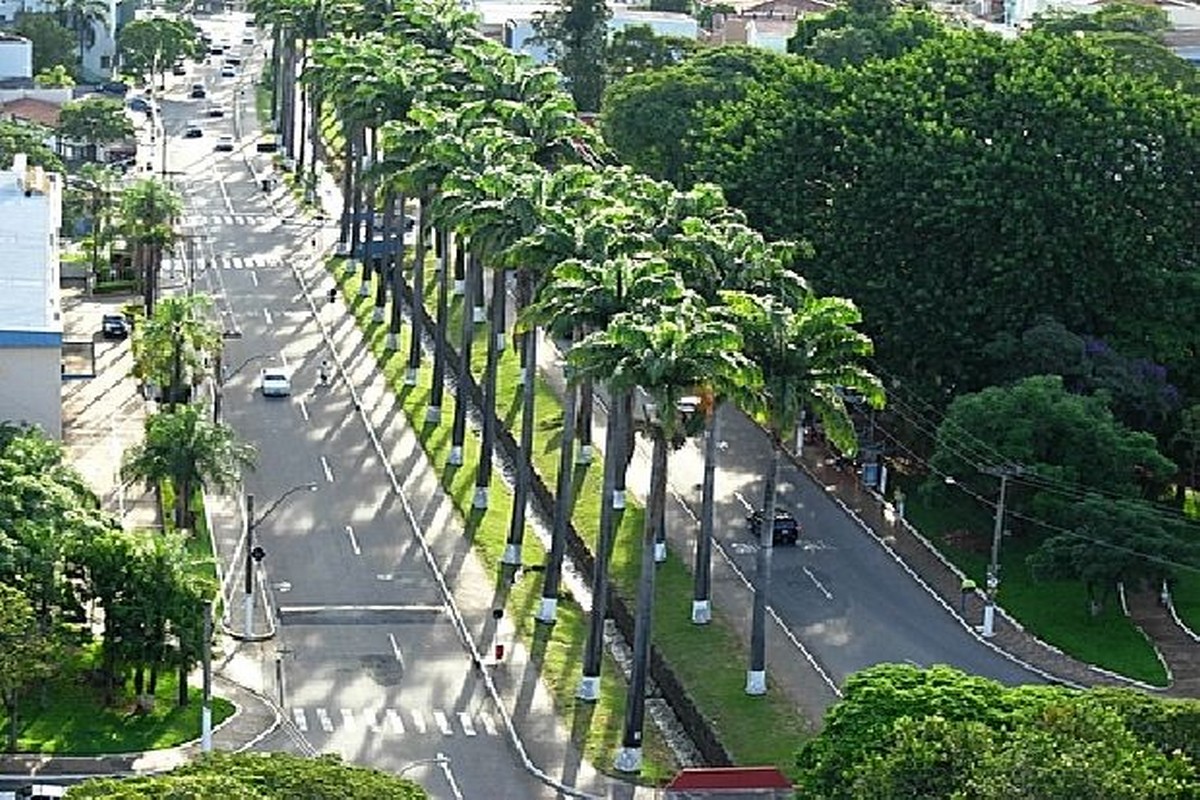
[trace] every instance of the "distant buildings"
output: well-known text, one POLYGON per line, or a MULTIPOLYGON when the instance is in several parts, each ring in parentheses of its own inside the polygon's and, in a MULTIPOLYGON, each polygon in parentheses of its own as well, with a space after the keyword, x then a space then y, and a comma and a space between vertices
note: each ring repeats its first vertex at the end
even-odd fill
POLYGON ((62 438, 61 401, 63 321, 59 283, 59 230, 61 223, 62 186, 60 176, 26 165, 25 154, 16 154, 11 170, 0 171, 0 288, 0 420, 38 424, 50 438, 62 438))

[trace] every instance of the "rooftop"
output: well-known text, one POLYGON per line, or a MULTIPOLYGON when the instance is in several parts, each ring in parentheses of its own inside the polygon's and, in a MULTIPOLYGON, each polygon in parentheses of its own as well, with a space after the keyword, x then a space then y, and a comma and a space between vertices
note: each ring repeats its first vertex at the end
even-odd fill
POLYGON ((23 169, 24 155, 18 153, 14 169, 0 171, 0 249, 5 255, 0 271, 0 332, 61 333, 62 325, 55 246, 60 210, 52 205, 61 202, 57 175, 47 175, 38 168, 27 170, 23 169))

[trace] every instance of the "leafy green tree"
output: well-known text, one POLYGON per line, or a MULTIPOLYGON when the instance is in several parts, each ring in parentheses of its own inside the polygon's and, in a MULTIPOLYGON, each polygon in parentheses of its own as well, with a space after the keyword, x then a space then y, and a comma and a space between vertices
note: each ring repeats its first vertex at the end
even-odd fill
POLYGON ((169 795, 176 797, 255 797, 264 800, 289 800, 300 797, 318 800, 423 800, 429 796, 417 783, 380 771, 345 764, 335 755, 305 758, 283 753, 231 753, 213 752, 194 762, 157 776, 94 779, 71 788, 69 794, 72 800, 148 800, 169 795))
POLYGON ((154 17, 135 20, 122 27, 117 36, 117 48, 123 66, 127 71, 146 76, 148 83, 157 75, 162 80, 175 62, 187 58, 200 58, 205 51, 198 27, 190 20, 165 17, 154 17))
POLYGON ((153 315, 135 329, 133 346, 135 367, 133 373, 143 381, 159 386, 170 410, 189 396, 191 388, 199 384, 206 374, 208 359, 213 356, 221 345, 221 332, 209 314, 213 302, 205 295, 178 295, 164 298, 156 307, 153 315))
POLYGON ((53 674, 58 658, 54 639, 42 632, 29 599, 20 591, 0 582, 0 697, 9 725, 7 737, 8 750, 16 751, 19 726, 19 703, 21 695, 32 682, 53 674))
POLYGON ((30 166, 40 166, 50 171, 62 172, 64 168, 61 159, 46 143, 49 138, 53 136, 53 131, 41 125, 16 121, 0 121, 0 163, 6 169, 11 168, 14 154, 25 153, 30 166))
POLYGON ((637 312, 618 314, 605 329, 593 331, 567 355, 574 381, 584 377, 607 381, 613 390, 631 392, 640 387, 653 405, 645 409, 646 431, 653 444, 650 487, 641 552, 641 567, 638 587, 632 671, 626 703, 626 714, 617 768, 626 772, 640 770, 644 711, 654 599, 655 541, 663 523, 666 493, 668 444, 680 433, 683 422, 679 409, 683 397, 707 381, 748 382, 753 367, 741 354, 741 337, 734 324, 711 313, 700 297, 685 290, 676 278, 671 292, 661 294, 656 307, 648 304, 637 312))
POLYGON ((1169 16, 1162 8, 1130 2, 1113 2, 1105 4, 1093 13, 1085 13, 1062 10, 1052 10, 1034 15, 1033 22, 1035 29, 1046 33, 1073 34, 1079 32, 1118 32, 1139 34, 1149 36, 1159 36, 1171 27, 1169 16))
POLYGON ((238 441, 233 430, 226 426, 207 422, 193 405, 185 405, 170 413, 153 414, 147 419, 144 441, 127 451, 121 469, 123 480, 140 479, 155 482, 170 478, 176 495, 175 520, 179 528, 191 528, 190 502, 198 488, 225 490, 234 486, 244 471, 254 465, 255 450, 251 445, 238 441))
POLYGON ((1073 579, 1082 581, 1086 588, 1089 610, 1094 616, 1099 614, 1119 583, 1133 588, 1145 580, 1153 587, 1174 574, 1173 564, 1192 564, 1200 569, 1200 546, 1195 544, 1192 529, 1183 518, 1171 518, 1144 504, 1090 495, 1072 505, 1070 512, 1072 529, 1049 536, 1027 560, 1033 573, 1037 579, 1073 579))
POLYGON ((38 71, 34 78, 35 85, 39 88, 70 88, 75 85, 75 81, 67 67, 61 64, 38 71))
POLYGON ((834 9, 822 14, 804 15, 798 19, 796 32, 788 43, 789 52, 803 54, 823 64, 835 67, 861 64, 872 58, 895 58, 917 47, 927 40, 943 34, 946 29, 944 23, 930 10, 898 8, 889 0, 849 0, 840 4, 834 9))
POLYGON ((134 264, 142 278, 144 301, 147 317, 153 318, 157 295, 157 280, 162 261, 163 250, 176 239, 175 225, 183 210, 181 196, 165 184, 152 178, 139 181, 124 188, 120 196, 119 207, 120 226, 126 239, 134 248, 134 264))
POLYGON ((598 112, 604 90, 605 67, 604 62, 608 32, 607 26, 611 12, 604 0, 561 0, 559 8, 546 12, 539 12, 535 22, 536 42, 547 47, 555 64, 563 75, 576 106, 581 112, 598 112))
MULTIPOLYGON (((1153 435, 1132 431, 1115 421, 1104 396, 1085 396, 1068 393, 1060 376, 1033 376, 1007 387, 994 387, 955 398, 938 429, 934 453, 929 462, 938 475, 950 475, 977 492, 992 492, 995 480, 979 473, 982 468, 1019 463, 1028 473, 1021 489, 1010 496, 1010 505, 1017 510, 1043 510, 1065 523, 1063 504, 1077 498, 1059 495, 1054 489, 1060 484, 1075 485, 1128 498, 1156 497, 1176 472, 1175 465, 1159 453, 1153 435)), ((930 492, 945 484, 939 480, 930 482, 930 492)))
POLYGON ((97 97, 91 97, 65 103, 62 108, 59 131, 63 138, 73 141, 87 143, 88 160, 96 160, 96 146, 114 143, 128 139, 134 135, 133 124, 125 113, 123 104, 120 100, 97 97))
POLYGON ((35 76, 60 67, 69 74, 76 62, 76 55, 74 51, 76 40, 72 32, 58 22, 54 15, 49 13, 26 13, 19 14, 13 30, 17 34, 30 40, 32 47, 32 66, 35 76))
POLYGON ((651 69, 658 69, 676 64, 688 58, 699 49, 696 40, 680 37, 657 35, 649 25, 632 25, 614 32, 607 46, 605 64, 607 69, 606 86, 632 74, 651 69))

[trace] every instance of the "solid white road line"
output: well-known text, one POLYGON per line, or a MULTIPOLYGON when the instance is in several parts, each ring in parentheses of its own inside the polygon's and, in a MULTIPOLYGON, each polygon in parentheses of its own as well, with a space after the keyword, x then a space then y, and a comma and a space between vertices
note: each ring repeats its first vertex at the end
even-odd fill
POLYGON ((803 572, 807 575, 817 588, 825 597, 828 600, 832 600, 834 595, 819 581, 807 566, 802 567, 803 572))
POLYGON ((353 531, 352 526, 346 524, 345 530, 355 555, 361 555, 361 549, 353 531))
POLYGON ((250 274, 252 282, 256 288, 259 286, 259 283, 256 272, 251 271, 250 274))
POLYGON ((394 654, 395 658, 400 664, 403 669, 404 666, 404 661, 401 649, 393 633, 389 633, 388 638, 394 654))
POLYGON ((298 402, 299 409, 302 416, 305 421, 309 421, 310 418, 306 403, 302 398, 298 402))
POLYGON ((740 502, 747 512, 753 512, 754 510, 753 506, 748 502, 741 492, 735 491, 734 494, 735 498, 740 502))
POLYGON ((309 613, 349 611, 383 612, 390 611, 435 612, 441 612, 445 610, 445 605, 409 604, 405 605, 369 604, 367 605, 312 605, 280 606, 277 610, 281 613, 309 613))
POLYGON ((327 481, 331 483, 335 480, 334 479, 331 469, 326 457, 322 456, 320 458, 321 466, 327 481))
POLYGON ((273 324, 272 316, 269 309, 265 308, 264 307, 263 312, 264 318, 267 325, 270 326, 273 324))
POLYGON ((444 753, 438 752, 436 757, 451 790, 454 800, 463 800, 463 795, 455 779, 450 767, 450 759, 444 753))

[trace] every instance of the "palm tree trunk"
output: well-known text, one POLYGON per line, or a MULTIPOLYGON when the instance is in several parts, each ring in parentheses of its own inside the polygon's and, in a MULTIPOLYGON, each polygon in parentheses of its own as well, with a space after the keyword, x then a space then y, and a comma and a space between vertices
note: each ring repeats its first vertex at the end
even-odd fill
POLYGON ((603 646, 604 622, 607 612, 608 590, 608 570, 617 522, 615 510, 609 501, 621 462, 618 452, 624 418, 619 410, 623 408, 622 393, 614 391, 610 393, 612 411, 609 415, 606 436, 600 526, 594 561, 591 589, 592 604, 587 641, 584 649, 582 676, 576 696, 582 700, 595 701, 599 696, 603 646))
POLYGON ((656 569, 653 556, 655 532, 664 509, 667 466, 667 443, 662 429, 656 425, 652 430, 653 446, 650 495, 643 534, 642 559, 637 601, 631 675, 627 695, 622 743, 614 764, 616 769, 623 772, 637 772, 641 769, 645 702, 653 611, 655 575, 656 569))
POLYGON ((503 333, 505 326, 504 312, 505 272, 504 267, 494 267, 492 271, 493 280, 492 301, 492 316, 488 339, 483 391, 482 428, 482 447, 477 468, 473 508, 485 510, 488 506, 488 493, 492 472, 492 459, 495 439, 497 378, 499 356, 503 345, 503 333))
POLYGON ((582 465, 590 464, 593 458, 592 427, 594 408, 594 388, 593 381, 589 378, 581 382, 580 389, 580 406, 577 418, 577 429, 576 434, 579 441, 579 447, 577 452, 576 463, 582 465))
MULTIPOLYGON (((372 321, 382 322, 386 315, 386 302, 389 285, 388 269, 390 258, 386 248, 390 245, 388 234, 389 205, 394 209, 394 197, 389 193, 385 200, 381 224, 377 224, 375 212, 376 182, 372 181, 367 188, 368 206, 368 222, 366 240, 366 247, 375 277, 375 294, 372 321), (383 240, 377 245, 376 238, 383 240)), ((373 131, 372 140, 376 136, 373 131)))
POLYGON ((576 412, 576 400, 578 388, 571 379, 568 367, 565 405, 561 433, 559 467, 556 484, 555 501, 551 548, 545 572, 541 596, 541 602, 536 618, 540 622, 549 624, 555 622, 563 559, 565 554, 566 534, 573 506, 573 474, 574 427, 571 423, 576 412))
POLYGON ((695 556, 692 620, 693 624, 706 624, 711 621, 711 559, 714 521, 715 491, 715 476, 719 422, 718 416, 719 406, 710 407, 706 423, 704 461, 702 483, 701 525, 695 556))
MULTIPOLYGON (((423 317, 424 307, 426 257, 428 245, 427 211, 428 205, 428 197, 422 197, 419 204, 413 264, 412 289, 412 331, 404 384, 408 386, 416 386, 422 351, 421 342, 421 328, 418 321, 423 317)), ((401 237, 403 235, 403 226, 407 223, 402 223, 401 237)))
MULTIPOLYGON (((305 86, 301 85, 298 89, 299 97, 299 123, 297 165, 295 172, 296 177, 303 177, 308 131, 308 92, 305 86)), ((307 68, 308 51, 306 38, 302 38, 300 45, 300 74, 304 75, 307 68)))
MULTIPOLYGON (((345 122, 343 129, 344 145, 342 183, 341 189, 342 199, 342 214, 339 231, 339 243, 344 248, 349 248, 351 233, 351 229, 353 194, 353 171, 355 138, 353 125, 345 122)), ((353 251, 349 250, 352 258, 353 251)))
POLYGON ((365 127, 360 124, 354 127, 354 155, 348 167, 353 172, 352 183, 352 195, 350 215, 350 246, 352 258, 362 258, 362 279, 363 285, 360 289, 360 294, 369 291, 368 286, 369 281, 368 262, 362 249, 362 217, 363 183, 362 164, 365 157, 365 127))
POLYGON ((484 269, 481 262, 472 273, 475 284, 472 291, 472 297, 474 298, 473 317, 475 323, 480 324, 487 321, 486 308, 485 285, 484 269))
POLYGON ((7 751, 11 752, 15 752, 17 748, 18 735, 19 729, 18 724, 19 696, 16 690, 6 690, 4 694, 4 704, 5 712, 9 722, 7 751))
MULTIPOLYGON (((465 293, 466 285, 466 266, 464 258, 460 257, 456 257, 454 264, 454 278, 453 291, 455 296, 461 296, 465 293)), ((460 252, 456 247, 456 253, 460 252)))
POLYGON ((184 653, 181 650, 181 662, 178 667, 178 672, 177 703, 178 707, 183 708, 188 705, 188 675, 187 660, 184 653))
MULTIPOLYGON (((392 237, 395 231, 395 220, 397 204, 402 210, 406 201, 401 194, 398 200, 393 192, 388 190, 385 206, 384 229, 384 238, 388 248, 383 261, 388 265, 384 274, 390 277, 392 300, 389 328, 385 346, 388 351, 395 351, 399 346, 403 315, 403 276, 406 251, 402 234, 397 244, 399 250, 392 250, 392 237)), ((415 312, 412 319, 413 337, 418 337, 415 312)))
MULTIPOLYGON (((522 560, 522 549, 528 496, 532 480, 533 436, 535 422, 536 384, 536 370, 526 367, 522 379, 522 408, 519 462, 509 531, 502 562, 511 565, 519 565, 522 560)), ((529 360, 536 360, 537 337, 538 332, 535 327, 521 334, 523 357, 529 360)))
MULTIPOLYGON (((430 404, 426 414, 426 424, 439 424, 441 419, 441 410, 443 402, 447 351, 447 332, 448 328, 451 260, 450 245, 450 234, 444 230, 438 230, 437 235, 441 244, 441 254, 438 273, 438 290, 436 314, 435 349, 430 391, 430 404)), ((456 247, 455 260, 459 257, 456 247)))
MULTIPOLYGON (((463 462, 463 450, 465 438, 466 414, 470 399, 468 388, 474 325, 471 311, 473 307, 472 291, 474 286, 474 281, 468 278, 461 308, 462 332, 459 351, 458 377, 456 391, 456 398, 452 428, 452 445, 448 463, 452 466, 461 466, 463 462)), ((469 252, 466 255, 466 267, 468 276, 480 267, 475 253, 469 252)))
MULTIPOLYGON (((614 508, 621 509, 625 508, 626 485, 626 475, 633 456, 635 440, 634 435, 634 426, 630 424, 624 427, 622 439, 620 443, 619 456, 624 467, 617 472, 612 498, 614 508)), ((624 407, 620 410, 626 420, 631 420, 633 416, 633 393, 626 393, 624 397, 624 407)))
POLYGON ((273 40, 271 62, 272 80, 270 90, 270 106, 275 126, 278 132, 281 126, 282 119, 281 94, 279 90, 282 83, 282 65, 281 56, 282 52, 283 30, 282 26, 276 22, 273 26, 272 36, 273 40))
POLYGON ((763 519, 759 532, 759 543, 756 555, 755 582, 753 601, 750 662, 745 690, 748 695, 763 695, 766 691, 765 636, 766 606, 770 585, 777 484, 781 441, 776 432, 771 431, 772 454, 764 483, 763 519))
MULTIPOLYGON (((357 165, 359 172, 359 180, 362 186, 356 206, 364 217, 362 281, 359 294, 365 298, 370 292, 370 277, 374 269, 374 259, 371 255, 375 232, 375 182, 366 175, 366 166, 375 155, 375 146, 376 130, 372 127, 369 139, 364 125, 361 139, 363 144, 362 155, 357 165)), ((373 314, 374 321, 383 321, 383 306, 376 305, 373 314)))

